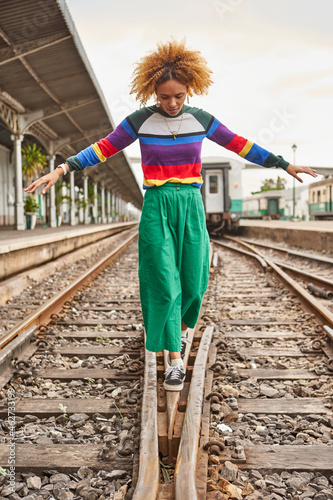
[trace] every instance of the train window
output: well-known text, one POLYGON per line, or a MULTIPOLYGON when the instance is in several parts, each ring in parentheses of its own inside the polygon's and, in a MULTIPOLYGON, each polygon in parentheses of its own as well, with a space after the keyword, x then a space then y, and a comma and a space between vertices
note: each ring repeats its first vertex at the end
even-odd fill
POLYGON ((218 176, 216 175, 210 175, 209 180, 209 193, 215 194, 213 193, 218 193, 218 176))
POLYGON ((315 192, 314 193, 313 191, 312 196, 313 194, 312 199, 313 197, 312 202, 315 203, 315 192))

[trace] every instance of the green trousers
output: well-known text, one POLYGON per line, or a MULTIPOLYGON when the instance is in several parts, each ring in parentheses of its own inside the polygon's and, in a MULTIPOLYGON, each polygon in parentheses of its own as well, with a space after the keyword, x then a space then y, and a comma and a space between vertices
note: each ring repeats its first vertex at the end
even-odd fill
POLYGON ((209 238, 206 226, 204 209, 201 194, 198 188, 184 184, 168 183, 161 186, 148 189, 145 194, 143 208, 139 228, 139 273, 141 306, 146 333, 146 349, 157 353, 163 349, 174 352, 181 351, 181 319, 189 328, 194 328, 198 318, 204 293, 207 288, 209 272, 209 238))

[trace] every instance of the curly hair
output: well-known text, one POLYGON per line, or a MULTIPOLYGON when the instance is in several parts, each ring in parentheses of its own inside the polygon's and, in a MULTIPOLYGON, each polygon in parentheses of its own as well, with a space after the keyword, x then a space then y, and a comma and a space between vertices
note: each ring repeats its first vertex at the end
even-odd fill
POLYGON ((185 47, 185 41, 178 42, 173 40, 169 42, 157 44, 157 50, 148 54, 137 63, 133 74, 133 78, 130 93, 136 95, 136 99, 144 106, 147 102, 154 94, 158 85, 172 79, 174 79, 187 86, 189 95, 198 94, 207 94, 209 86, 213 83, 211 76, 212 72, 207 66, 206 59, 201 55, 200 51, 190 50, 185 47))

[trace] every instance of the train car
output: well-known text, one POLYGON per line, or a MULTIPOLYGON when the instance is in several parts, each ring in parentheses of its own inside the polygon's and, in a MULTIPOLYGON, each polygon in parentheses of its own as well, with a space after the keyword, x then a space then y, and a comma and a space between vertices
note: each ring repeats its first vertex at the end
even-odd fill
POLYGON ((333 192, 333 178, 329 176, 329 178, 313 183, 309 185, 309 200, 308 205, 310 218, 316 220, 322 220, 326 219, 331 220, 333 219, 333 202, 332 198, 333 192))
POLYGON ((227 230, 235 231, 238 226, 239 217, 234 213, 230 213, 231 201, 229 194, 229 171, 232 165, 227 161, 217 161, 212 163, 203 162, 202 168, 203 186, 201 192, 205 209, 207 228, 210 234, 217 235, 221 235, 227 230))
POLYGON ((263 220, 280 219, 284 214, 284 198, 282 190, 274 190, 270 191, 264 191, 243 199, 242 214, 242 218, 249 219, 265 219, 263 220))

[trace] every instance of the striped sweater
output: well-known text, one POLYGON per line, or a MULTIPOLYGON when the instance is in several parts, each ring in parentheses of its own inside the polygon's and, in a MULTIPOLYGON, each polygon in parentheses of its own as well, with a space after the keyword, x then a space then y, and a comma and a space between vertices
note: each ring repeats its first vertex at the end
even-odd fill
POLYGON ((268 168, 275 167, 287 168, 289 163, 280 156, 276 156, 252 142, 232 132, 212 115, 198 108, 183 105, 183 109, 176 117, 171 117, 156 105, 143 108, 131 114, 120 123, 111 134, 66 160, 71 171, 81 171, 88 166, 93 166, 105 160, 127 147, 137 139, 140 141, 142 166, 144 176, 143 189, 161 185, 168 182, 191 184, 199 188, 202 183, 201 168, 201 150, 203 138, 207 138, 232 151, 248 161, 268 168), (178 132, 175 138, 171 132, 178 132))

